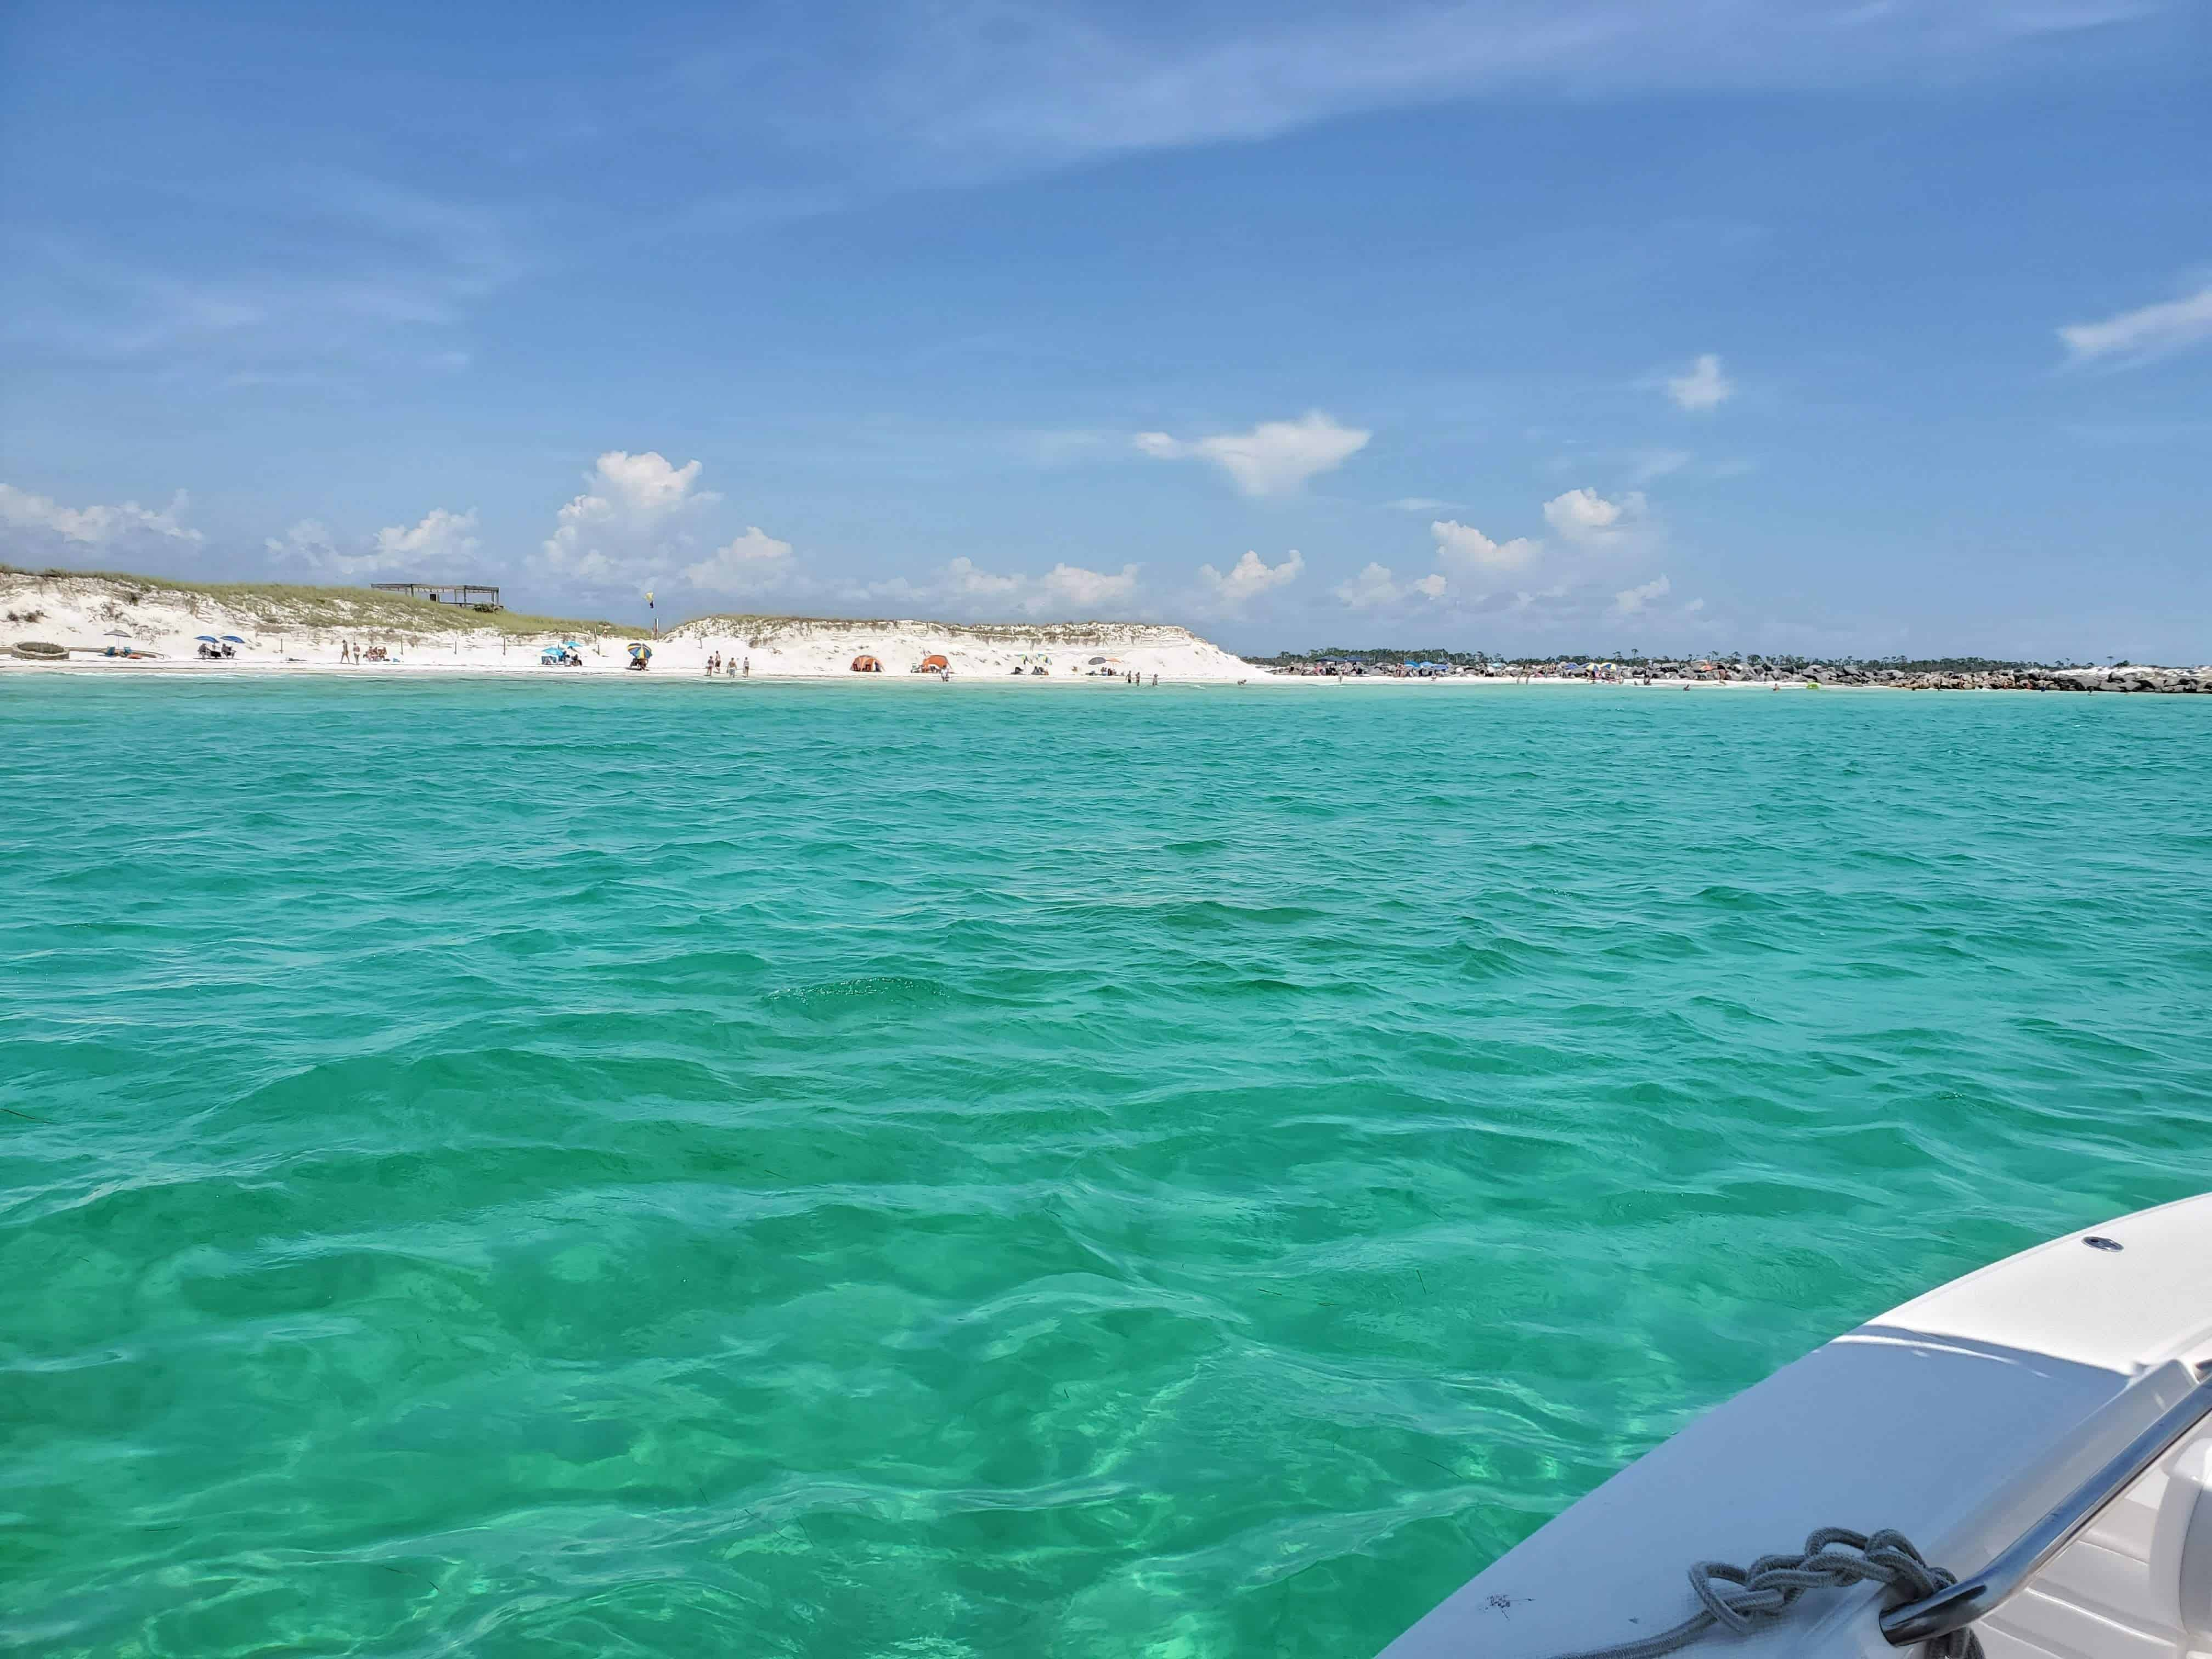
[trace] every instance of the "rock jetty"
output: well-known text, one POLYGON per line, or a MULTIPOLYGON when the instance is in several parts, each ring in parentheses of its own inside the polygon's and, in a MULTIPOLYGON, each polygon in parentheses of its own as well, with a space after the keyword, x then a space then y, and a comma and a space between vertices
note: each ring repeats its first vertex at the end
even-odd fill
POLYGON ((1952 672, 1907 672, 1868 665, 1811 668, 1807 676, 1831 684, 1881 686, 1914 690, 1984 690, 2132 693, 2212 693, 2212 665, 2191 668, 2124 665, 2080 668, 2013 667, 1985 671, 1952 672))

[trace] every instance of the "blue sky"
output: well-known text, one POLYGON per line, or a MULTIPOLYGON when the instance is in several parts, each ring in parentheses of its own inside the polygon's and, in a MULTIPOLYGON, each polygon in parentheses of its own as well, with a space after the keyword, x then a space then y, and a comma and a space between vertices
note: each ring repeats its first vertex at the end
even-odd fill
POLYGON ((736 609, 968 617, 1138 616, 1185 622, 1243 648, 1375 641, 1471 647, 1947 652, 2203 661, 2212 647, 2212 27, 2202 5, 2144 0, 1669 0, 1342 5, 456 6, 145 8, 21 0, 0 13, 0 556, 14 562, 319 581, 455 575, 501 582, 519 606, 624 617, 736 609))

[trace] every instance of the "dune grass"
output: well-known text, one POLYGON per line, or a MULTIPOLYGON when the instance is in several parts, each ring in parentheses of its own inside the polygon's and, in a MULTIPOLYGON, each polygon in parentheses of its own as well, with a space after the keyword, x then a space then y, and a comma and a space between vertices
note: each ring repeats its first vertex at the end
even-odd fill
POLYGON ((1069 647, 1101 643, 1122 643, 1136 636, 1188 637, 1189 630, 1177 624, 1101 621, 1036 622, 1012 623, 951 622, 919 617, 904 619, 820 617, 750 613, 714 613, 693 618, 663 630, 667 636, 763 636, 825 628, 861 631, 908 627, 945 635, 993 642, 1044 642, 1069 647))
POLYGON ((635 626, 611 621, 540 616, 503 610, 491 612, 366 588, 274 583, 205 582, 118 572, 48 568, 32 570, 0 563, 0 578, 97 585, 110 590, 103 597, 126 608, 151 598, 196 610, 203 603, 246 615, 270 627, 380 629, 410 633, 495 633, 533 635, 561 632, 623 633, 635 626))
MULTIPOLYGON (((70 584, 78 597, 114 605, 124 618, 134 605, 149 599, 192 611, 217 606, 270 629, 333 629, 443 635, 494 632, 515 636, 566 633, 641 635, 649 623, 542 616, 509 611, 489 612, 358 586, 197 580, 112 571, 24 568, 0 562, 0 590, 20 595, 42 583, 70 584)), ((1136 637, 1184 636, 1188 630, 1168 624, 1106 622, 957 623, 916 619, 906 624, 983 642, 1041 641, 1066 647, 1125 643, 1136 637)), ((752 613, 711 613, 662 627, 663 636, 775 635, 825 628, 844 629, 889 629, 901 624, 889 618, 855 618, 752 613)))

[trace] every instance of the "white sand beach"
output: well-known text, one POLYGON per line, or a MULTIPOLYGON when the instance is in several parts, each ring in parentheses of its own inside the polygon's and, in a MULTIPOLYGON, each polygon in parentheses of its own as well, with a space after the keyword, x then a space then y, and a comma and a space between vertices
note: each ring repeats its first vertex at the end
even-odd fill
POLYGON ((702 676, 709 659, 734 659, 755 678, 854 678, 854 660, 869 657, 881 665, 871 679, 939 682, 915 671, 927 659, 942 657, 954 680, 1020 676, 1039 684, 1074 679, 1117 684, 1125 673, 1176 683, 1252 681, 1268 672, 1180 626, 1115 622, 993 624, 708 615, 654 633, 599 623, 488 613, 362 590, 204 586, 123 577, 0 572, 0 672, 50 672, 61 667, 125 672, 331 671, 392 673, 513 672, 548 675, 627 672, 633 641, 650 647, 650 677, 702 676), (548 649, 574 644, 574 666, 544 666, 548 649), (64 655, 23 656, 22 647, 58 648, 64 655), (228 644, 231 654, 210 660, 200 651, 228 644))
POLYGON ((648 683, 705 676, 712 661, 720 679, 1114 686, 1135 675, 1146 683, 1428 692, 1452 688, 1620 684, 1649 690, 1761 690, 1849 689, 2212 691, 2212 668, 2178 669, 2124 665, 2019 672, 1892 675, 1849 668, 1769 678, 1723 664, 1714 675, 1492 665, 1489 674, 1327 676, 1277 669, 1243 659, 1181 625, 1112 621, 996 623, 712 614, 653 633, 604 623, 488 611, 362 588, 185 583, 167 579, 0 568, 0 674, 520 674, 538 677, 617 674, 648 683), (648 670, 630 673, 633 644, 649 647, 648 670))

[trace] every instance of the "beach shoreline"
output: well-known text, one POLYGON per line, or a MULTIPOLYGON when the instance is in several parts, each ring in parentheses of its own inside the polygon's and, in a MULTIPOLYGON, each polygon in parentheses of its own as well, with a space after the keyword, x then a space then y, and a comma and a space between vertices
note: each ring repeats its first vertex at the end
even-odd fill
POLYGON ((609 623, 492 613, 362 590, 210 586, 88 573, 0 571, 0 678, 32 674, 160 676, 552 678, 618 677, 653 684, 710 678, 720 683, 988 684, 1131 689, 1157 685, 1400 689, 1584 687, 1729 691, 1874 690, 2154 692, 2212 692, 2212 668, 2026 667, 1923 673, 1853 663, 1778 675, 1732 663, 1694 663, 1698 673, 1645 673, 1638 663, 1597 665, 1576 672, 1495 665, 1490 672, 1315 673, 1250 661, 1177 624, 1118 622, 976 623, 924 620, 708 615, 656 631, 625 632, 609 623))
POLYGON ((212 661, 81 658, 46 663, 0 656, 0 684, 30 678, 92 680, 114 678, 248 681, 309 679, 368 684, 608 680, 645 686, 702 683, 721 687, 908 686, 918 690, 982 687, 1097 691, 1141 689, 1364 690, 1386 696, 1488 690, 1694 691, 1712 693, 1811 692, 1831 696, 1935 690, 2027 696, 2054 690, 2122 692, 2165 690, 2153 685, 2073 684, 2065 687, 2008 685, 1916 685, 1812 680, 1802 678, 1705 679, 1660 677, 1607 680, 1562 675, 1500 676, 1462 675, 1427 678, 1385 675, 1334 678, 1285 674, 1255 666, 1243 678, 1146 673, 1140 683, 1064 673, 1042 676, 955 672, 945 679, 934 674, 759 671, 748 675, 706 674, 702 664, 665 665, 658 656, 647 672, 626 672, 608 664, 567 670, 462 658, 441 660, 428 654, 353 665, 332 660, 267 660, 245 657, 212 661))

